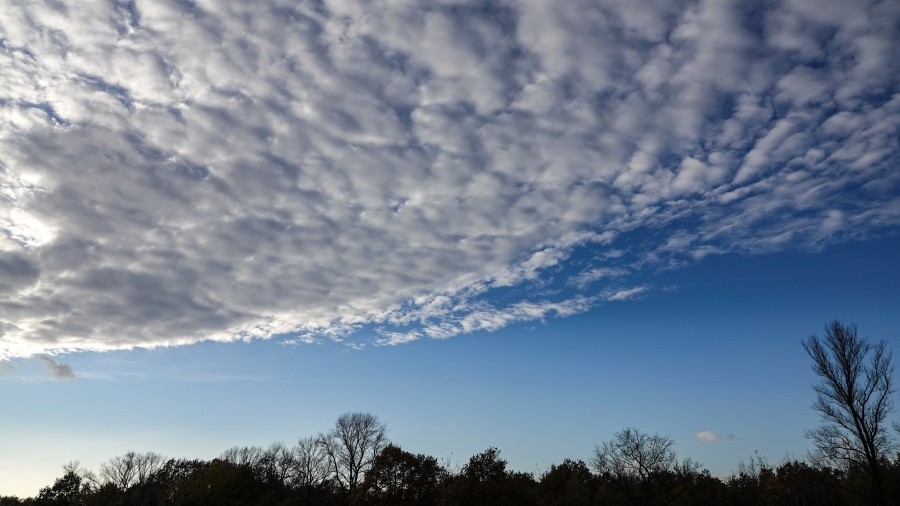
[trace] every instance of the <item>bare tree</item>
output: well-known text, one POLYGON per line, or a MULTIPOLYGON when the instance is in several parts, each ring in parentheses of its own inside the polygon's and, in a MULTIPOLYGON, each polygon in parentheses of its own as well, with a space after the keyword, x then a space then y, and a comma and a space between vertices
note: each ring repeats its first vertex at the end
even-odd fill
POLYGON ((374 459, 388 442, 386 425, 379 420, 377 416, 367 413, 345 413, 338 418, 333 428, 326 434, 319 437, 319 443, 330 464, 331 470, 345 492, 349 495, 360 481, 365 473, 371 466, 374 459))
POLYGON ((256 446, 242 447, 235 446, 226 450, 221 454, 220 459, 236 466, 245 466, 251 468, 255 473, 260 469, 264 454, 264 450, 260 447, 256 446))
POLYGON ((101 465, 100 476, 105 483, 110 483, 123 491, 134 485, 142 485, 147 482, 151 475, 163 467, 166 459, 161 455, 154 452, 138 453, 131 451, 124 455, 112 458, 101 465))
POLYGON ((91 470, 81 466, 80 461, 75 460, 67 462, 63 467, 66 474, 71 473, 80 477, 85 485, 90 488, 97 488, 102 485, 101 478, 99 477, 91 470))
POLYGON ((277 442, 272 444, 262 453, 261 466, 264 479, 269 482, 287 485, 293 480, 296 469, 294 452, 282 442, 277 442))
POLYGON ((301 490, 306 504, 311 504, 313 491, 326 483, 331 476, 328 459, 320 442, 325 436, 320 434, 316 437, 301 438, 293 449, 295 470, 293 474, 294 480, 293 484, 301 490))
POLYGON ((877 505, 885 505, 881 463, 896 446, 889 433, 887 418, 893 410, 893 374, 892 357, 885 340, 873 345, 863 338, 858 337, 856 325, 846 325, 836 320, 825 326, 825 334, 822 340, 815 333, 802 343, 813 362, 812 368, 821 381, 813 387, 818 396, 813 408, 821 414, 822 426, 805 433, 813 442, 817 451, 816 457, 821 461, 848 470, 858 467, 870 477, 872 498, 877 505))
POLYGON ((671 438, 656 434, 650 435, 633 428, 629 428, 616 433, 611 441, 604 442, 595 446, 592 464, 596 471, 612 481, 633 505, 669 504, 679 497, 698 469, 698 465, 689 459, 679 462, 673 448, 674 442, 671 438))

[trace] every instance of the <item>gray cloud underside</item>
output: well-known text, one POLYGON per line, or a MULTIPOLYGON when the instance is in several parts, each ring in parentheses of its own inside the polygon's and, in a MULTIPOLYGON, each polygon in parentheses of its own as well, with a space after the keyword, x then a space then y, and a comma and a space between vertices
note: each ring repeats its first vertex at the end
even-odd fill
POLYGON ((600 300, 636 297, 650 288, 626 278, 648 264, 677 263, 732 250, 754 253, 820 245, 895 227, 900 219, 898 31, 900 3, 794 0, 773 3, 763 12, 732 1, 441 2, 404 0, 363 2, 121 1, 89 2, 20 0, 0 6, 0 357, 296 334, 299 341, 338 338, 375 323, 375 343, 394 344, 583 311, 600 300), (592 245, 603 252, 569 282, 575 294, 522 294, 503 304, 490 303, 491 291, 540 281, 566 262, 574 247, 592 245), (657 230, 627 266, 615 241, 623 231, 657 230))
POLYGON ((71 366, 62 362, 56 361, 45 355, 40 355, 39 359, 48 370, 52 376, 58 379, 74 379, 76 376, 71 366))

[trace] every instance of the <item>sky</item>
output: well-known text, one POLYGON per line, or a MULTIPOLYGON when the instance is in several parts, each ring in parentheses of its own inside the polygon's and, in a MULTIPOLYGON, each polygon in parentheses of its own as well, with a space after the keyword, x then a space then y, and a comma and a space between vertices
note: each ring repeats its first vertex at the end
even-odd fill
POLYGON ((679 453, 724 476, 757 452, 773 460, 806 455, 804 430, 816 426, 809 363, 799 342, 835 318, 855 323, 866 338, 900 342, 900 62, 900 4, 892 1, 797 0, 771 1, 452 1, 0 0, 0 426, 0 494, 33 495, 76 458, 89 467, 130 450, 160 452, 170 457, 213 458, 229 446, 289 442, 324 430, 344 411, 377 413, 401 447, 459 464, 493 444, 519 470, 539 473, 565 458, 589 459, 592 446, 628 426, 672 436, 679 453))

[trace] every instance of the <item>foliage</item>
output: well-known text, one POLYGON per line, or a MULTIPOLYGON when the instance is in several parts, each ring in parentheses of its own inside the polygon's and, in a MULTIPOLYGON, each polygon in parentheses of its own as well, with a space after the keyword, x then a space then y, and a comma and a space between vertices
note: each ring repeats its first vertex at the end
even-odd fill
POLYGON ((536 484, 531 476, 525 473, 511 472, 506 469, 507 462, 500 457, 500 451, 496 448, 490 447, 483 452, 472 456, 459 475, 451 479, 441 504, 462 506, 487 504, 500 506, 536 504, 536 484))
POLYGON ((41 506, 73 506, 83 504, 82 497, 89 489, 82 478, 75 471, 70 469, 61 477, 56 480, 52 486, 42 488, 37 497, 35 504, 41 506))
POLYGON ((434 457, 418 455, 403 451, 400 447, 391 444, 384 448, 374 461, 371 469, 367 472, 363 481, 357 488, 351 500, 351 504, 362 506, 414 506, 435 504, 440 494, 440 488, 449 476, 448 471, 439 465, 434 457))
POLYGON ((593 488, 594 478, 586 464, 582 461, 573 461, 566 458, 560 465, 552 465, 550 469, 541 476, 538 486, 538 501, 541 506, 591 506, 594 494, 593 488))
MULTIPOLYGON (((396 445, 388 445, 380 451, 351 496, 329 478, 302 486, 295 480, 277 481, 267 476, 265 459, 211 460, 169 459, 141 483, 135 482, 124 491, 114 484, 92 481, 90 472, 66 465, 63 475, 32 499, 0 497, 0 506, 73 505, 86 506, 275 506, 299 504, 329 506, 465 506, 469 505, 564 506, 623 506, 635 504, 635 496, 646 504, 748 506, 859 506, 872 504, 870 498, 854 493, 854 483, 867 475, 859 468, 847 472, 811 462, 787 460, 776 466, 757 456, 732 476, 723 480, 680 462, 675 466, 651 466, 655 471, 644 475, 653 494, 643 496, 626 493, 612 472, 594 473, 584 462, 567 459, 545 471, 537 482, 528 474, 509 470, 498 449, 492 447, 471 457, 455 476, 439 465, 434 457, 406 452, 396 445)), ((882 466, 887 504, 900 504, 900 455, 885 461, 882 466)), ((230 455, 250 455, 256 452, 225 452, 230 455)))

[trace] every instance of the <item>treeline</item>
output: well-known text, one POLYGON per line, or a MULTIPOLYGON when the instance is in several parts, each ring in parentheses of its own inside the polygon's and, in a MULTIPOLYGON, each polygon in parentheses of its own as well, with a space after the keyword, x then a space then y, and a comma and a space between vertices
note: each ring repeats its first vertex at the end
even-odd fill
MULTIPOLYGON (((510 470, 496 447, 472 456, 459 470, 452 470, 431 456, 411 453, 388 441, 386 427, 375 415, 351 412, 340 417, 329 432, 299 440, 292 448, 279 442, 266 447, 234 447, 212 460, 167 459, 156 453, 130 453, 107 460, 96 473, 71 462, 64 467, 64 474, 32 498, 0 497, 0 506, 114 506, 170 505, 174 506, 283 505, 364 506, 487 505, 544 506, 635 505, 833 506, 872 504, 865 492, 866 473, 853 469, 842 471, 793 459, 774 466, 756 456, 727 479, 716 478, 691 460, 678 460, 670 438, 627 428, 595 447, 589 463, 567 459, 538 476, 510 470)), ((900 504, 900 458, 883 462, 885 490, 889 504, 900 504)))

